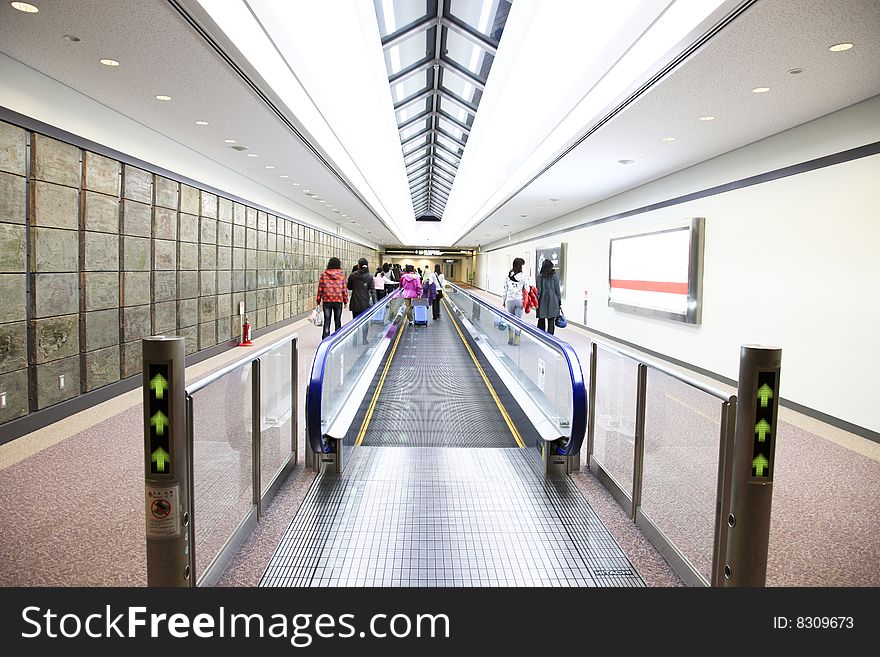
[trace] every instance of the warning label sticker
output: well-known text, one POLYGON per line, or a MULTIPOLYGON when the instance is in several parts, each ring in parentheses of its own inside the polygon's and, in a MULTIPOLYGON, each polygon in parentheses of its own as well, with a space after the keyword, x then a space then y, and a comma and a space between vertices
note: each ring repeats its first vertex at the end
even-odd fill
POLYGON ((146 511, 146 537, 151 538, 167 538, 176 537, 181 534, 179 485, 171 487, 157 487, 147 486, 145 495, 146 511))

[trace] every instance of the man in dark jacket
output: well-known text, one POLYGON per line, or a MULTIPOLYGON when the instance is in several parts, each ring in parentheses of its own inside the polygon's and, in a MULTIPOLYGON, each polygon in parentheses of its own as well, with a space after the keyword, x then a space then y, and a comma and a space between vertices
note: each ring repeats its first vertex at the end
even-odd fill
MULTIPOLYGON (((347 284, 347 288, 351 291, 350 300, 350 309, 354 318, 369 308, 371 304, 370 290, 373 285, 373 279, 369 269, 368 262, 365 258, 359 258, 357 269, 350 274, 347 284)), ((363 344, 367 345, 368 337, 369 324, 365 323, 361 330, 363 340, 363 344)))

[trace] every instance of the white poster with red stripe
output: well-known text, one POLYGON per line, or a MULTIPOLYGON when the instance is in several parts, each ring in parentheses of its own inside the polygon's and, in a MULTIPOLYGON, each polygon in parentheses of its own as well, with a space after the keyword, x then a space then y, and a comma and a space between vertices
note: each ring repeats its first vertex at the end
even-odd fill
POLYGON ((625 309, 648 311, 644 314, 656 314, 686 321, 693 316, 693 312, 689 315, 690 300, 695 298, 691 286, 689 273, 695 264, 691 262, 693 227, 691 223, 644 233, 612 237, 610 247, 609 286, 609 305, 625 309))

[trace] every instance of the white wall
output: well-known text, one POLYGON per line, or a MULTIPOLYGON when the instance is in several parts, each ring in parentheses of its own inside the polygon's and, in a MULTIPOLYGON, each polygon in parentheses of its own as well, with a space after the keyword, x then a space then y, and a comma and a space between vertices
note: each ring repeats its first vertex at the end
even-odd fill
POLYGON ((282 195, 127 117, 57 81, 0 53, 0 106, 66 131, 187 178, 236 196, 332 234, 336 234, 376 249, 376 244, 346 230, 338 231, 338 225, 282 195))
MULTIPOLYGON (((589 326, 598 330, 733 379, 737 378, 739 346, 752 342, 783 347, 782 397, 875 431, 880 431, 880 405, 875 401, 880 358, 880 154, 591 227, 482 254, 479 258, 478 284, 498 293, 511 258, 534 253, 535 247, 566 241, 569 246, 565 312, 572 320, 583 321, 583 290, 589 291, 589 326), (637 316, 607 307, 609 238, 614 234, 697 216, 706 217, 702 325, 696 326, 637 316)), ((880 140, 880 96, 559 218, 529 232, 532 236, 559 227, 585 222, 784 166, 880 140)), ((529 233, 511 237, 514 243, 529 233)))

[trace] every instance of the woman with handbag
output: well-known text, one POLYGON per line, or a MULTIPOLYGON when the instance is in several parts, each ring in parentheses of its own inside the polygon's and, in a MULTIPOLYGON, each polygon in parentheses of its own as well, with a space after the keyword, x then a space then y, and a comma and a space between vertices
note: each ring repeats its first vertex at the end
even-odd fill
POLYGON ((435 288, 435 294, 432 301, 433 320, 440 320, 440 300, 442 299, 446 281, 444 274, 441 273, 441 267, 439 264, 435 264, 434 273, 433 271, 428 279, 429 283, 433 284, 435 288))
POLYGON ((551 334, 555 334, 556 320, 561 314, 561 290, 558 276, 554 269, 552 261, 546 259, 542 262, 540 273, 536 282, 538 301, 537 315, 538 319, 538 328, 551 334))

